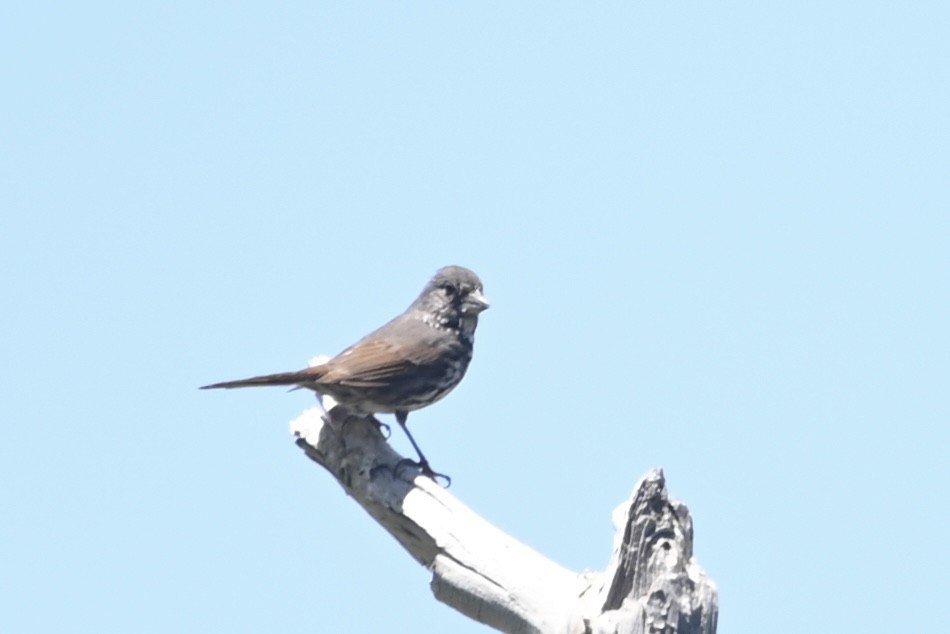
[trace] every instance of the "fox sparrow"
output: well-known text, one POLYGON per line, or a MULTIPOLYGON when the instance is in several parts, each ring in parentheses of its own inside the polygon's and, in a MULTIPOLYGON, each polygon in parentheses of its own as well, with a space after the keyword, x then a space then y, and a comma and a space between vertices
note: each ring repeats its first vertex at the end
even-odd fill
POLYGON ((323 364, 297 371, 265 375, 207 385, 203 389, 283 385, 293 385, 330 396, 349 411, 358 415, 393 413, 418 455, 421 472, 430 477, 441 475, 434 472, 407 428, 408 413, 435 403, 456 387, 463 378, 473 354, 474 335, 480 313, 489 307, 479 278, 473 271, 457 266, 449 266, 438 270, 413 303, 401 314, 323 364))

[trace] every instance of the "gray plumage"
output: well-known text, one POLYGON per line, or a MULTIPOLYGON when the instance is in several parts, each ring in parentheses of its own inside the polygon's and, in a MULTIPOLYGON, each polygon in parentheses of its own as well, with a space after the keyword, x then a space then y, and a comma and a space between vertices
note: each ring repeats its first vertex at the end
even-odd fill
POLYGON ((408 413, 438 401, 458 385, 464 376, 472 357, 475 332, 479 316, 489 305, 483 294, 482 283, 474 272, 459 266, 441 268, 430 280, 417 298, 404 312, 321 365, 296 371, 264 375, 207 385, 200 389, 235 388, 282 385, 293 385, 330 396, 356 414, 394 413, 419 454, 423 472, 434 475, 405 425, 408 413))

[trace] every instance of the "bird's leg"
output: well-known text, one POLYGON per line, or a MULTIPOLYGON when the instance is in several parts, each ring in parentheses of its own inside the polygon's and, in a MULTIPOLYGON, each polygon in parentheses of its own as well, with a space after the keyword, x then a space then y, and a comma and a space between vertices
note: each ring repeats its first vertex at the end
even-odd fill
POLYGON ((358 415, 354 416, 353 413, 338 405, 336 405, 329 411, 324 408, 318 397, 318 402, 322 411, 321 415, 324 421, 329 424, 329 428, 340 435, 344 434, 347 427, 353 420, 360 419, 365 420, 374 425, 376 429, 385 440, 389 439, 391 435, 391 429, 389 425, 380 421, 374 416, 358 415), (335 416, 331 412, 335 413, 340 411, 344 412, 335 416), (335 422, 338 426, 338 432, 334 427, 335 422))
POLYGON ((437 482, 444 479, 446 489, 451 485, 451 478, 447 475, 436 472, 431 468, 427 460, 409 431, 407 425, 408 412, 400 411, 395 413, 396 420, 404 431, 409 439, 419 458, 418 462, 407 459, 400 460, 395 467, 396 473, 402 465, 412 464, 420 469, 422 474, 437 482))
POLYGON ((372 420, 377 426, 378 430, 385 440, 388 440, 391 436, 391 429, 389 425, 373 417, 372 420))
POLYGON ((371 416, 367 419, 376 426, 377 430, 383 438, 384 440, 388 440, 391 436, 391 429, 389 425, 379 420, 375 416, 371 416))
POLYGON ((391 429, 389 425, 380 421, 373 416, 367 416, 359 418, 347 416, 340 425, 340 432, 344 434, 347 425, 351 424, 351 421, 364 420, 372 424, 376 429, 378 433, 382 436, 384 440, 388 440, 391 435, 391 429))

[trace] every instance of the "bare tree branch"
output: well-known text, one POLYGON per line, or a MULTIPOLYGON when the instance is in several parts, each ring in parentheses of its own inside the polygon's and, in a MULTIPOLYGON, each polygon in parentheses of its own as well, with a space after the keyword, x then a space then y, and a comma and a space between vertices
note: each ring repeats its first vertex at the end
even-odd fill
POLYGON ((662 471, 655 469, 640 479, 629 500, 615 510, 613 519, 617 530, 613 553, 606 572, 572 573, 497 529, 427 477, 419 477, 411 465, 398 466, 403 458, 390 447, 373 419, 349 417, 339 408, 332 409, 329 424, 316 407, 291 422, 291 430, 306 455, 329 471, 350 495, 419 562, 433 573, 431 587, 436 598, 468 616, 503 632, 533 634, 638 634, 642 633, 715 634, 718 609, 717 590, 692 556, 693 528, 687 506, 668 497, 662 471))

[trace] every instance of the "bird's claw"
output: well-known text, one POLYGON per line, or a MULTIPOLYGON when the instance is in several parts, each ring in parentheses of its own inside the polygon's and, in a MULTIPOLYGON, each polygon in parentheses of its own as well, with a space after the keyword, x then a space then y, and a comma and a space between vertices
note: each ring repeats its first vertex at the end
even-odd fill
MULTIPOLYGON (((390 425, 380 421, 371 415, 370 417, 364 418, 373 425, 383 438, 384 440, 388 440, 391 436, 391 429, 390 425)), ((349 424, 356 421, 353 417, 348 416, 339 423, 340 432, 344 432, 349 424)), ((323 417, 325 421, 329 422, 330 418, 329 415, 323 417)))
POLYGON ((378 431, 384 440, 388 440, 391 436, 391 429, 390 425, 378 420, 374 417, 370 419, 375 425, 378 431))
POLYGON ((450 488, 452 480, 448 475, 433 471, 426 460, 421 462, 405 458, 397 462, 393 470, 397 477, 400 470, 404 467, 410 465, 415 468, 420 470, 421 475, 429 478, 444 488, 450 488))

